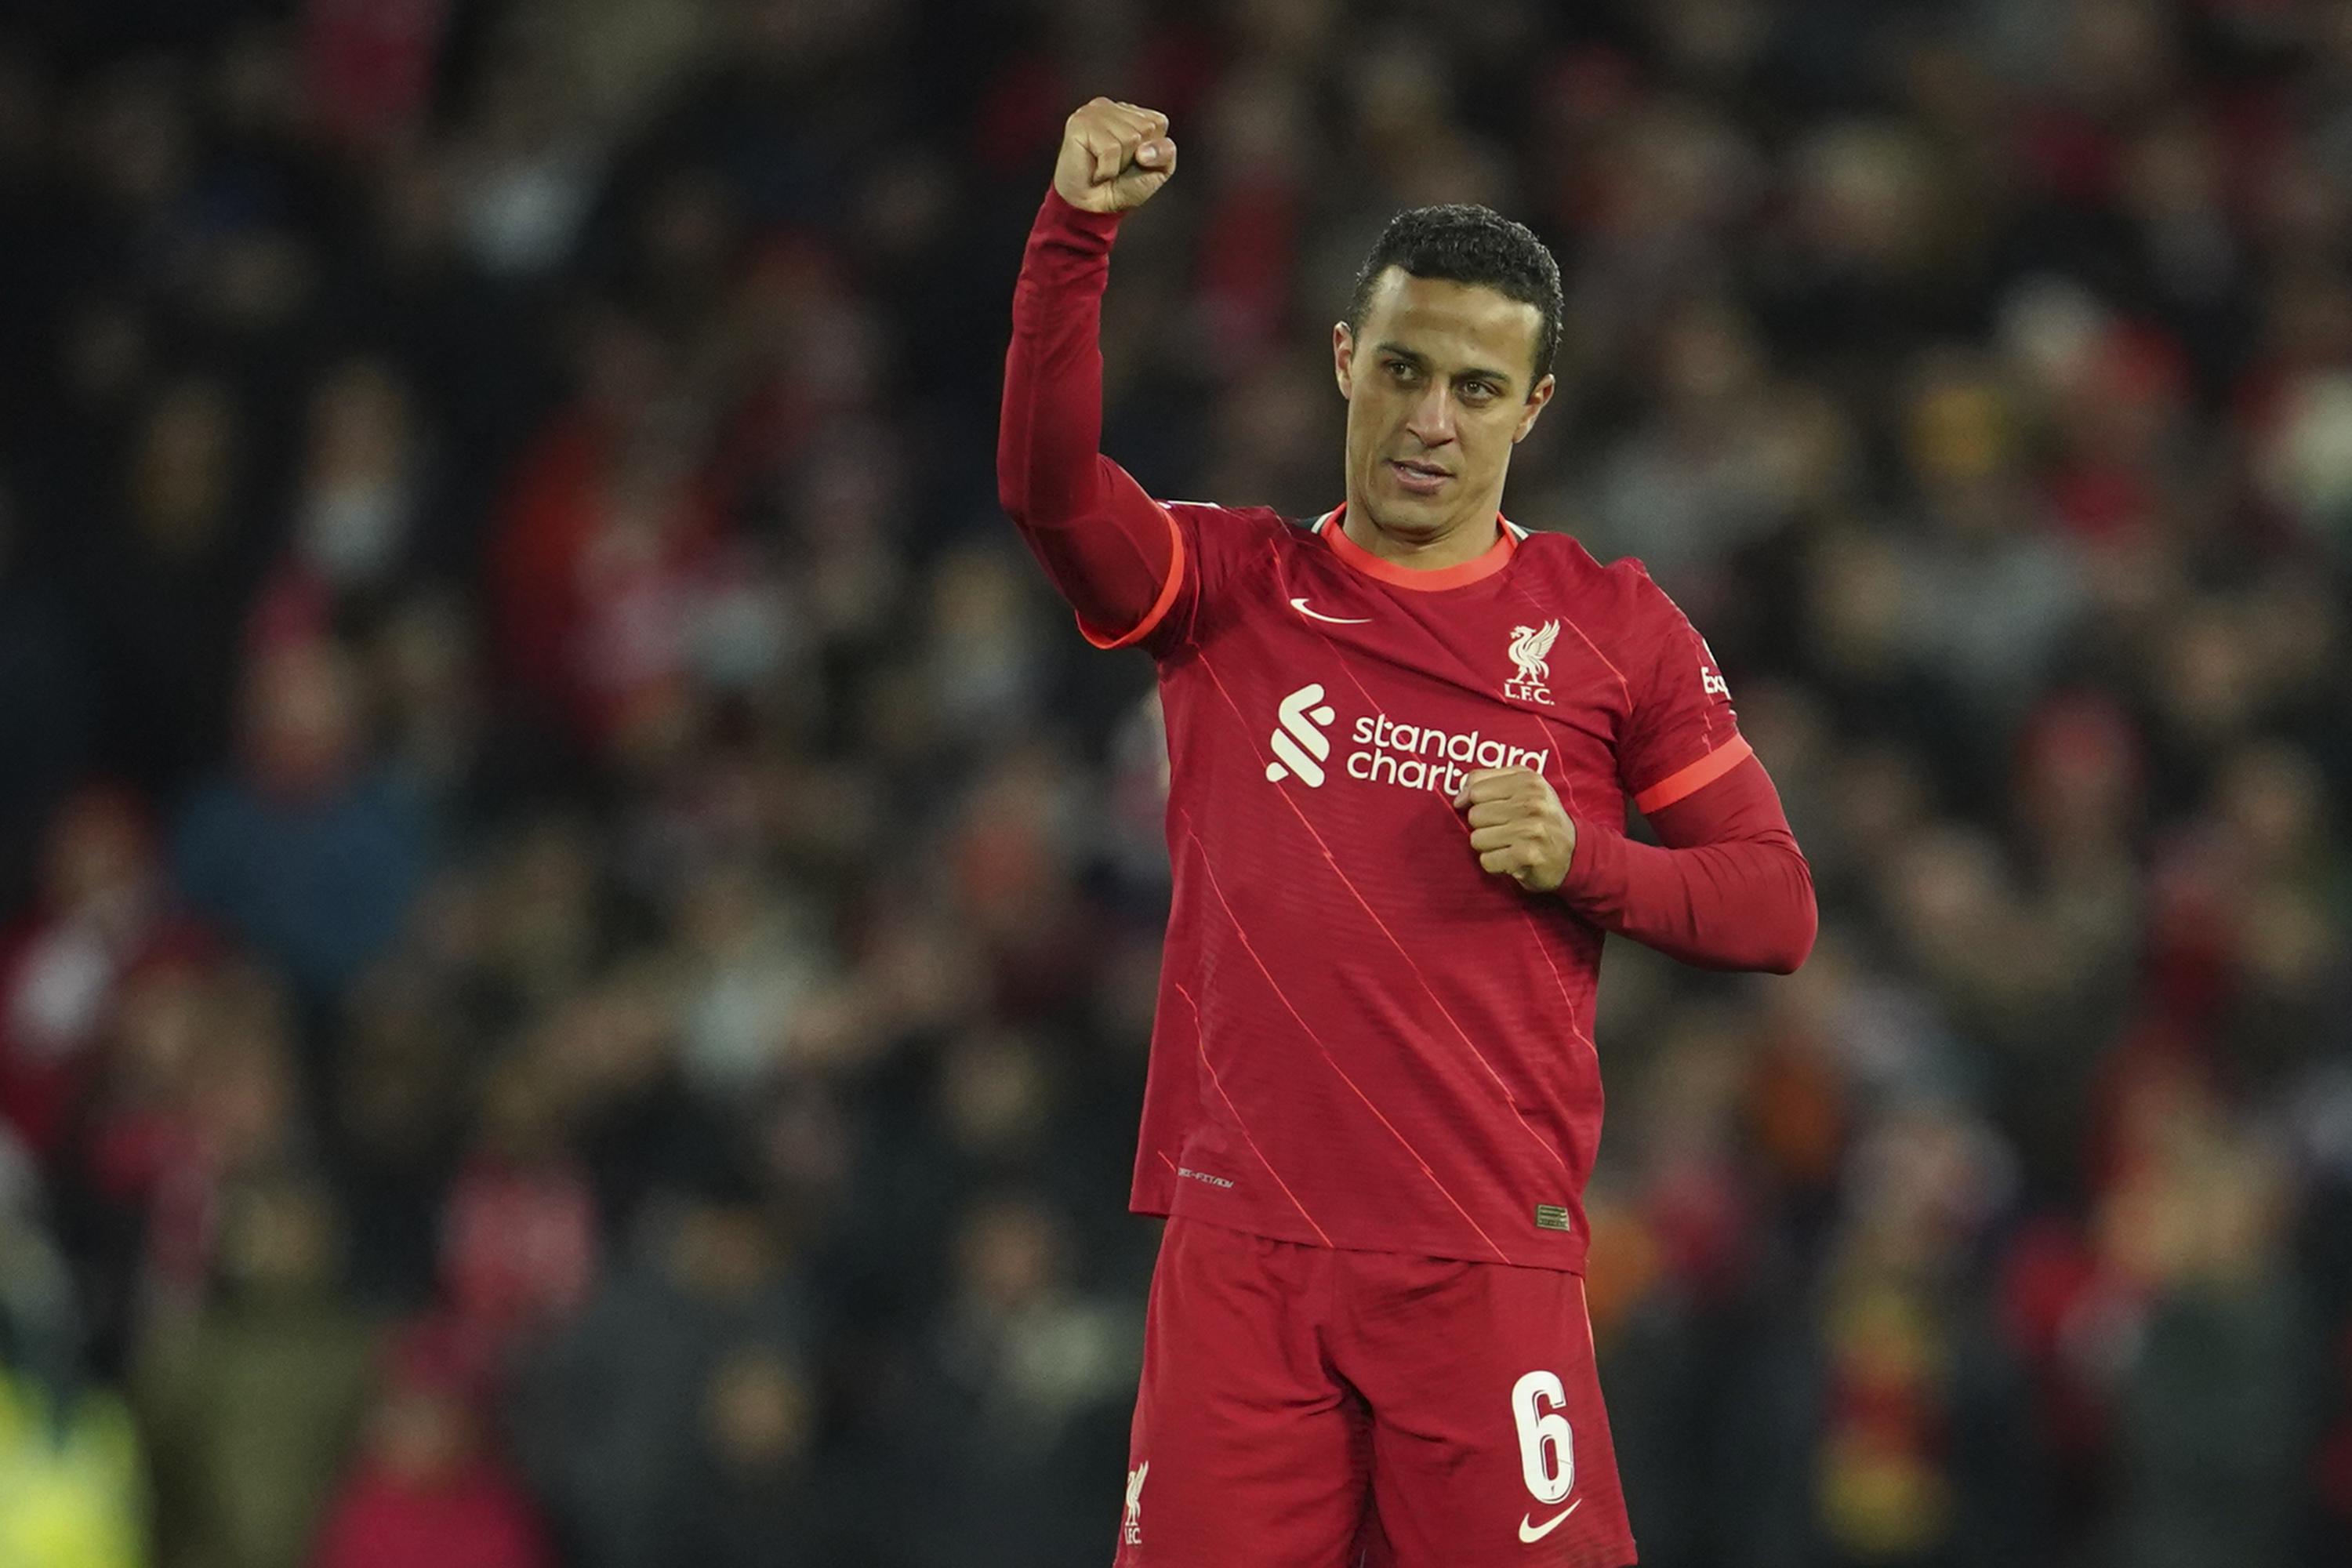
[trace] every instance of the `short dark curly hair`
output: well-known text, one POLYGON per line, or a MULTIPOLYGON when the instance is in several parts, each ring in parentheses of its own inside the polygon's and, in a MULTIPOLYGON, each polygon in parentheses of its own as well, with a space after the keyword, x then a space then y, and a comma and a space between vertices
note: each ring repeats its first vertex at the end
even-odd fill
POLYGON ((1347 320, 1351 335, 1360 331, 1377 279, 1392 265, 1415 277, 1485 287, 1538 309, 1543 318, 1533 359, 1536 383, 1551 371, 1563 331, 1565 309, 1560 270, 1553 254, 1528 226, 1480 205, 1455 204, 1407 209, 1391 220, 1356 276, 1347 320))

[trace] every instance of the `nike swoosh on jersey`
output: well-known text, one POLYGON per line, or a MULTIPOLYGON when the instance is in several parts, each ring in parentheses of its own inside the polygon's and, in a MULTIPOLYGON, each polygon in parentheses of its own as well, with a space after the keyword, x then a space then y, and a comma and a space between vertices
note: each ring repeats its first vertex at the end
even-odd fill
POLYGON ((1539 1526, 1533 1525, 1528 1516, 1524 1516, 1519 1528, 1519 1539, 1524 1543, 1531 1543, 1541 1540, 1562 1523, 1581 1506, 1582 1499, 1576 1501, 1559 1514, 1539 1526))
POLYGON ((1292 598, 1289 602, 1293 607, 1307 616, 1332 624, 1370 624, 1370 618, 1349 618, 1330 616, 1311 609, 1303 596, 1292 598))

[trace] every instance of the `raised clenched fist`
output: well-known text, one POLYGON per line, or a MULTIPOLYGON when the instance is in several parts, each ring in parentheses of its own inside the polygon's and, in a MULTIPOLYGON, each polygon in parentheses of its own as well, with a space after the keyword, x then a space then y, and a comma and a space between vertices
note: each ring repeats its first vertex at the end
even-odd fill
POLYGON ((1067 121, 1055 174, 1054 188, 1071 205, 1097 213, 1119 213, 1138 207, 1156 194, 1176 169, 1177 147, 1169 137, 1169 118, 1158 111, 1098 97, 1076 110, 1067 121))

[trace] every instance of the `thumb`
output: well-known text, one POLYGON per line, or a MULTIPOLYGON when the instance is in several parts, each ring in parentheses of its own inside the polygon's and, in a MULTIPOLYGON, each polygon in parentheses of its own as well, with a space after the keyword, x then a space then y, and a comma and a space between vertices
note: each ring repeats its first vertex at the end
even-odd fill
POLYGON ((1122 169, 1112 183, 1115 194, 1123 205, 1138 205, 1148 200, 1166 184, 1174 172, 1179 155, 1174 142, 1164 139, 1145 144, 1139 149, 1134 161, 1122 169))

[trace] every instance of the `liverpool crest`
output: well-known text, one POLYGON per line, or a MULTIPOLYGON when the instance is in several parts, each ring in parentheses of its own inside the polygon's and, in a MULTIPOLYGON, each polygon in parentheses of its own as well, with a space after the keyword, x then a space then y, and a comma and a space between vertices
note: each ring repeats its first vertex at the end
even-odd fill
POLYGON ((1559 634, 1560 623, 1555 618, 1538 627, 1515 626, 1507 653, 1517 668, 1517 676, 1504 684, 1504 696, 1513 700, 1549 705, 1548 656, 1559 634))

